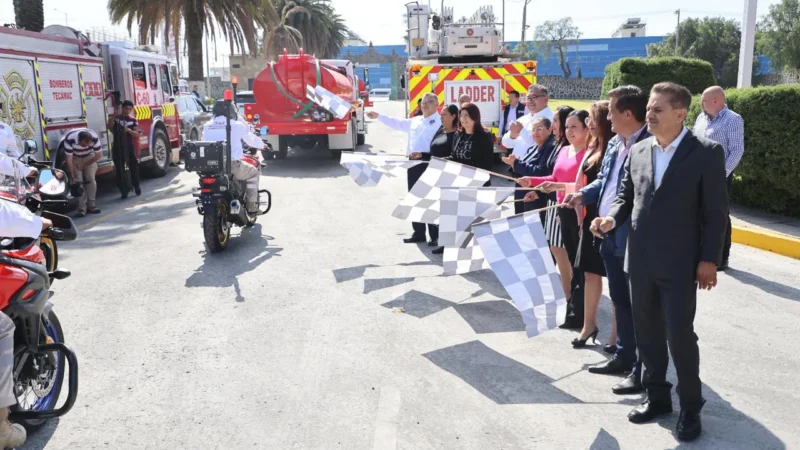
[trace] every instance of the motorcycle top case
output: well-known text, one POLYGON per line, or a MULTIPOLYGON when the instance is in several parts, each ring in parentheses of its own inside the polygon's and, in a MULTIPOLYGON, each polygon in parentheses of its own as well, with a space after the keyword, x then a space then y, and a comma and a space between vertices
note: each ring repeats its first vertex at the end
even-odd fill
POLYGON ((224 142, 213 142, 191 141, 186 143, 185 156, 185 167, 186 171, 212 174, 225 173, 227 158, 226 146, 224 142))

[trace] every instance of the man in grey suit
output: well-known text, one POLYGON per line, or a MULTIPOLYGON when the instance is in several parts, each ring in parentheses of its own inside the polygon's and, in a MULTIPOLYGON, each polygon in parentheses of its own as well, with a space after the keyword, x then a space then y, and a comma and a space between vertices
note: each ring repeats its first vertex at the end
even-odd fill
POLYGON ((607 216, 595 219, 590 227, 594 235, 604 237, 618 225, 631 218, 625 265, 630 277, 631 295, 637 344, 643 366, 642 383, 647 392, 647 400, 628 414, 630 422, 643 423, 672 412, 671 385, 666 379, 670 351, 676 368, 681 411, 676 429, 679 440, 694 440, 701 432, 700 411, 704 403, 699 375, 699 351, 693 325, 696 308, 697 287, 710 289, 716 286, 716 269, 721 260, 727 221, 728 204, 724 151, 720 145, 692 133, 684 124, 691 102, 691 94, 685 87, 672 83, 659 83, 652 88, 647 108, 647 128, 653 136, 633 146, 627 161, 621 189, 607 216))

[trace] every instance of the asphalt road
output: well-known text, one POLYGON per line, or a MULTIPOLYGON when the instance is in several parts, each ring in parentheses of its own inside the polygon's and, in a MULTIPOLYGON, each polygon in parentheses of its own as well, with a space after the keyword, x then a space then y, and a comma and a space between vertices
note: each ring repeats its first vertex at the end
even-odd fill
MULTIPOLYGON (((174 168, 167 177, 144 183, 145 195, 122 201, 107 187, 100 203, 103 215, 76 219, 82 231, 78 241, 63 245, 61 265, 72 270, 72 278, 56 283, 54 302, 68 341, 80 358, 80 391, 74 410, 32 435, 24 448, 102 449, 558 449, 677 448, 672 432, 679 413, 649 425, 630 425, 625 416, 641 397, 618 397, 609 390, 618 377, 589 374, 585 367, 605 360, 600 345, 577 351, 569 345, 577 333, 558 329, 527 340, 520 317, 490 270, 456 277, 441 277, 441 259, 426 246, 402 244, 412 227, 389 215, 406 190, 404 178, 384 179, 377 188, 359 188, 325 151, 293 151, 286 161, 270 161, 260 184, 273 192, 274 207, 251 231, 236 231, 228 250, 221 254, 206 254, 192 192, 197 176, 174 168)), ((700 341, 705 398, 703 437, 685 448, 772 449, 800 447, 798 423, 800 356, 796 344, 800 327, 800 261, 734 245, 730 268, 714 291, 699 294, 696 327, 700 341)), ((374 151, 403 152, 405 137, 373 121, 365 146, 374 151)), ((611 319, 609 299, 601 300, 600 343, 607 341, 611 319)), ((384 102, 375 105, 381 111, 402 115, 402 103, 384 102)))

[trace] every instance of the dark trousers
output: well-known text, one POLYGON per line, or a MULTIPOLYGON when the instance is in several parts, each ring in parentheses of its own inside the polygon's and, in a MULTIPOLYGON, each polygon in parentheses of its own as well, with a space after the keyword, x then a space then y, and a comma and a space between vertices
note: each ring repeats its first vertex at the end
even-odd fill
MULTIPOLYGON (((412 167, 407 170, 408 190, 410 191, 414 184, 417 182, 424 172, 428 164, 424 163, 425 164, 418 164, 412 167)), ((412 222, 413 232, 413 237, 420 237, 424 238, 426 234, 426 224, 416 222, 412 222)), ((427 229, 431 240, 438 240, 438 225, 432 224, 427 224, 427 229)))
POLYGON ((112 157, 115 167, 118 186, 123 195, 127 193, 133 188, 139 188, 140 184, 140 180, 139 163, 135 151, 132 147, 128 147, 125 151, 120 151, 120 146, 114 146, 112 153, 112 157), (126 164, 130 173, 129 177, 125 170, 126 164))
POLYGON ((641 364, 637 359, 635 330, 630 293, 629 278, 624 269, 624 256, 614 255, 617 249, 613 238, 603 239, 600 249, 600 253, 605 265, 611 299, 614 305, 617 331, 617 348, 616 357, 622 362, 633 367, 633 372, 640 376, 641 364))
POLYGON ((568 208, 559 208, 557 211, 560 223, 563 242, 573 269, 573 274, 567 312, 567 318, 571 321, 576 321, 582 324, 584 319, 584 276, 583 272, 575 267, 579 245, 579 227, 575 210, 568 208))
POLYGON ((670 352, 676 369, 678 381, 677 391, 679 395, 681 408, 690 411, 699 412, 703 405, 701 382, 699 375, 699 350, 693 325, 696 309, 696 296, 695 267, 690 267, 679 273, 677 269, 668 275, 656 275, 644 268, 633 265, 629 269, 633 315, 635 328, 636 341, 643 366, 642 375, 642 383, 648 394, 648 399, 653 402, 670 403, 671 399, 670 390, 672 386, 666 379, 670 352))
MULTIPOLYGON (((730 219, 730 215, 728 215, 728 219, 726 232, 722 258, 722 262, 728 261, 730 253, 732 242, 732 224, 730 219)), ((732 189, 732 185, 733 173, 726 179, 727 185, 727 189, 729 200, 730 198, 732 189)))

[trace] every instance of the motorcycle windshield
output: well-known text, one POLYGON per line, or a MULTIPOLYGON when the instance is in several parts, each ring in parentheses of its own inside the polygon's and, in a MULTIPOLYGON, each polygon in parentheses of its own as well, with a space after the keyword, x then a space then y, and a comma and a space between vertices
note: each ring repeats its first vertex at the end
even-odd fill
POLYGON ((0 174, 0 199, 11 201, 17 203, 21 203, 24 201, 26 193, 30 188, 30 186, 21 172, 15 167, 14 174, 12 175, 0 174))

